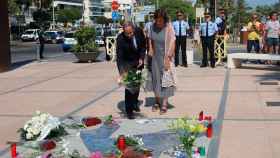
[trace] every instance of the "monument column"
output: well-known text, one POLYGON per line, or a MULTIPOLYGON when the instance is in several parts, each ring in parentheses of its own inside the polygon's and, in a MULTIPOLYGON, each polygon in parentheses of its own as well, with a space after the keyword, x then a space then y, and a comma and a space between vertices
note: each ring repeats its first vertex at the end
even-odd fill
POLYGON ((11 62, 10 45, 9 28, 8 10, 8 0, 0 0, 0 20, 1 18, 0 27, 0 65, 0 72, 6 71, 9 69, 11 62))

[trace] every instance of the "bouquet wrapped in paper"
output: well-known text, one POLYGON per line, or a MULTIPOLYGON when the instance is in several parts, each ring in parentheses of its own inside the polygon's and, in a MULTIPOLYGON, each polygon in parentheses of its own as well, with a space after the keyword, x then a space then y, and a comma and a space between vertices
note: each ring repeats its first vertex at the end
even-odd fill
POLYGON ((20 129, 19 130, 22 139, 28 141, 41 141, 45 139, 46 138, 55 138, 64 135, 68 134, 67 133, 61 124, 61 123, 58 118, 51 115, 47 113, 42 113, 39 111, 37 111, 35 115, 29 120, 25 123, 24 127, 20 129))

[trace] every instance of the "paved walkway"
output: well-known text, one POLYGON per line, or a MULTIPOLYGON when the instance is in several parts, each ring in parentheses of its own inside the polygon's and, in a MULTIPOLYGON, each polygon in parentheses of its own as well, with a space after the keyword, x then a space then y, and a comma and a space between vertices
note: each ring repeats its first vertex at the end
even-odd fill
MULTIPOLYGON (((141 93, 140 98, 143 102, 141 106, 142 111, 137 118, 147 117, 150 118, 176 118, 186 116, 196 116, 201 110, 219 119, 215 125, 215 136, 210 145, 210 156, 222 158, 243 158, 247 157, 262 158, 278 158, 280 154, 280 135, 278 134, 280 129, 280 106, 271 107, 266 105, 266 102, 280 102, 280 89, 279 85, 261 85, 260 82, 275 82, 280 84, 280 68, 256 65, 241 69, 232 70, 228 70, 222 67, 214 69, 209 68, 201 69, 198 65, 193 65, 188 68, 178 68, 179 84, 176 96, 170 99, 170 103, 174 107, 165 115, 161 115, 151 112, 151 106, 153 103, 153 93, 141 93)), ((123 88, 119 88, 116 83, 117 73, 114 63, 107 62, 91 63, 76 63, 56 61, 39 63, 35 62, 26 65, 12 71, 0 74, 0 102, 1 106, 0 117, 0 149, 5 149, 6 145, 6 141, 14 141, 18 140, 17 129, 23 126, 24 122, 29 119, 36 110, 47 112, 62 117, 67 115, 86 116, 104 116, 112 114, 117 117, 124 117, 122 112, 124 107, 123 96, 123 88)))

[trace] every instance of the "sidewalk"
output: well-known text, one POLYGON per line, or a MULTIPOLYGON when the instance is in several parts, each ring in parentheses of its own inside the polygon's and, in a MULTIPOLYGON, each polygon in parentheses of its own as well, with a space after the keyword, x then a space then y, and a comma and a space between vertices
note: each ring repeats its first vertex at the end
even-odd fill
MULTIPOLYGON (((260 82, 276 82, 280 85, 280 69, 261 65, 239 69, 227 70, 222 67, 201 69, 198 65, 193 65, 188 68, 183 68, 179 67, 177 70, 179 79, 178 90, 175 96, 170 99, 170 104, 174 106, 166 115, 161 115, 151 112, 151 106, 153 103, 153 94, 141 92, 139 99, 143 101, 141 108, 141 112, 138 118, 175 118, 187 116, 197 116, 201 110, 219 120, 214 129, 215 136, 210 146, 210 158, 244 158, 248 157, 261 158, 278 158, 280 154, 280 135, 278 134, 280 129, 280 106, 271 107, 266 105, 266 102, 280 102, 280 89, 279 85, 260 85, 260 82)), ((7 141, 18 141, 18 135, 16 132, 32 115, 37 110, 50 113, 59 116, 64 116, 70 114, 77 116, 104 116, 112 114, 117 117, 123 117, 122 111, 124 107, 124 96, 123 88, 119 88, 116 83, 117 73, 115 63, 107 62, 91 63, 74 63, 68 62, 55 61, 39 63, 34 62, 9 72, 0 74, 0 103, 2 106, 0 114, 0 149, 5 149, 7 141)))

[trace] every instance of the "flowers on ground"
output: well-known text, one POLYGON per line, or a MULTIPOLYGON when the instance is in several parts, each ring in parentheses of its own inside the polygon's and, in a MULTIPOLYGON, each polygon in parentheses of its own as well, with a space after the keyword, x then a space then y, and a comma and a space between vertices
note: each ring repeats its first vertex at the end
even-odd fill
POLYGON ((21 134, 22 139, 29 141, 32 140, 39 141, 43 140, 49 136, 53 137, 57 137, 57 136, 66 134, 66 132, 62 126, 61 127, 61 123, 58 118, 51 115, 47 113, 43 113, 39 111, 37 111, 35 115, 29 120, 25 123, 24 127, 19 130, 19 131, 21 134))
POLYGON ((203 124, 202 124, 198 122, 194 119, 191 120, 187 118, 180 118, 172 122, 172 123, 169 127, 177 132, 178 132, 180 140, 184 148, 184 149, 191 158, 192 150, 192 149, 194 146, 195 141, 199 135, 200 134, 206 131, 206 129, 203 124))

